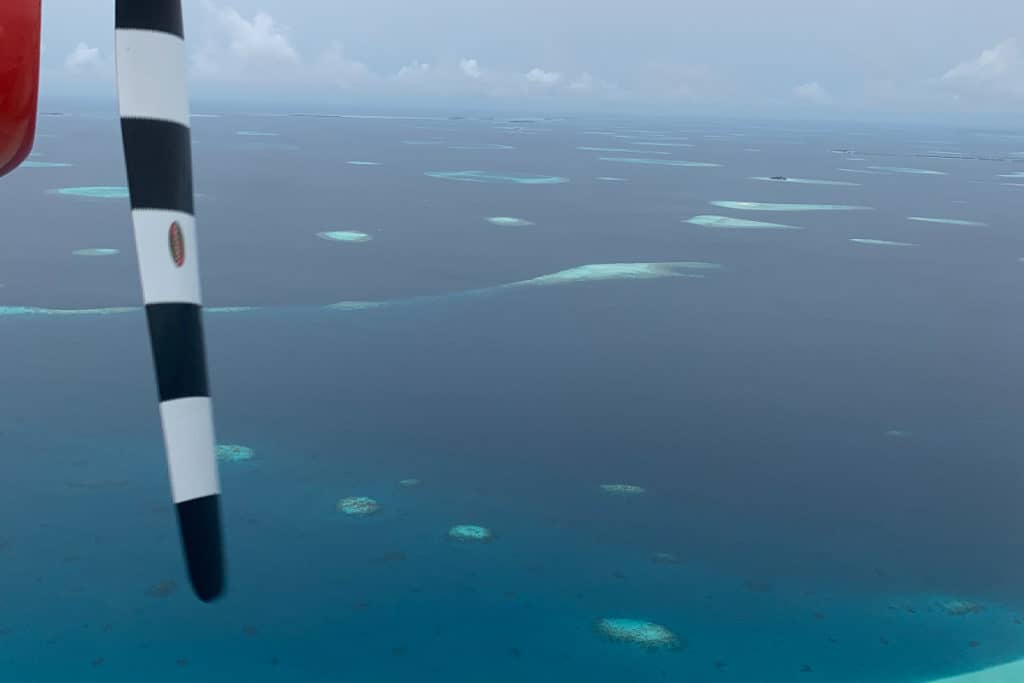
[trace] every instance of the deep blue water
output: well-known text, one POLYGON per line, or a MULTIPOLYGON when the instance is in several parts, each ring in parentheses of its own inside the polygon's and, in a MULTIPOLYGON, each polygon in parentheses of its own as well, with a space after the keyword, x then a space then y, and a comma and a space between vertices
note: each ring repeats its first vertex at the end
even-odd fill
MULTIPOLYGON (((0 671, 11 681, 238 680, 622 681, 921 682, 1024 657, 1022 505, 1020 299, 1024 276, 1020 181, 998 176, 1024 169, 1020 136, 960 129, 666 120, 552 120, 508 125, 504 120, 304 118, 234 114, 193 120, 204 297, 209 306, 253 305, 259 310, 206 316, 219 441, 253 446, 256 459, 221 466, 231 582, 226 600, 201 606, 187 590, 169 498, 143 315, 1 317, 0 414, 6 487, 0 497, 0 671), (586 264, 672 261, 721 263, 703 276, 495 288, 586 264), (596 618, 619 616, 663 623, 687 643, 681 651, 652 653, 604 640, 592 629, 596 618), (855 204, 871 211, 784 213, 717 210, 709 200, 855 204), (424 172, 463 170, 565 177, 570 182, 547 185, 488 184, 428 178, 424 172), (715 231, 682 222, 701 213, 801 225, 800 231, 715 231), (483 523, 497 534, 493 543, 468 547, 445 539, 449 525, 483 523), (372 495, 383 509, 365 520, 340 516, 334 504, 347 495, 372 495), (714 169, 635 165, 600 160, 601 156, 635 156, 719 163, 714 169), (857 187, 765 183, 751 175, 856 181, 857 187), (872 166, 941 170, 947 175, 855 174, 836 170, 872 166), (953 597, 983 605, 982 613, 951 617, 936 603, 953 597), (616 498, 600 492, 601 483, 633 483, 648 489, 642 497, 616 498), (370 242, 336 244, 315 237, 327 230, 363 230, 370 242), (916 223, 908 215, 985 221, 985 228, 916 223), (400 302, 358 312, 325 309, 335 301, 400 302), (485 222, 488 216, 521 216, 535 225, 509 228, 485 222), (931 149, 1004 160, 920 158, 931 149), (637 147, 636 155, 576 150, 577 146, 637 147), (633 145, 685 136, 693 148, 633 145), (851 237, 914 243, 913 247, 858 245, 851 237), (652 562, 655 552, 674 552, 678 565, 652 562), (150 587, 171 581, 169 595, 152 597, 150 587), (408 476, 424 481, 412 490, 397 485, 408 476)), ((117 119, 74 113, 41 119, 36 161, 71 162, 71 168, 24 168, 0 182, 5 248, 0 251, 0 306, 86 308, 140 304, 127 200, 66 197, 49 192, 63 186, 124 184, 117 119), (120 248, 117 257, 73 257, 73 249, 120 248)))

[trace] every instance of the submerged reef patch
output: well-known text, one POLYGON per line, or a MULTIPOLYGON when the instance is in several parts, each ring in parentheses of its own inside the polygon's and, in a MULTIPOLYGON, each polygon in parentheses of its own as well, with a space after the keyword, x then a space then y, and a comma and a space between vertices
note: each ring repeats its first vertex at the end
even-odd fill
POLYGON ((599 160, 623 163, 643 165, 653 165, 679 167, 708 167, 720 167, 722 164, 707 162, 698 162, 670 159, 632 158, 634 157, 599 157, 599 160))
POLYGON ((279 133, 275 132, 258 131, 244 130, 239 130, 234 133, 239 136, 256 137, 275 137, 279 136, 279 133))
POLYGON ((520 218, 504 216, 495 216, 493 217, 487 217, 486 220, 492 224, 507 227, 523 227, 533 225, 535 224, 528 220, 520 218))
POLYGON ((597 180, 610 182, 625 182, 629 179, 621 177, 601 176, 596 178, 597 180))
POLYGON ((987 223, 976 221, 948 218, 931 217, 909 216, 908 220, 913 221, 930 223, 976 227, 984 227, 988 225, 987 223))
POLYGON ((406 478, 408 479, 403 479, 398 482, 402 488, 413 488, 417 487, 421 485, 421 480, 416 478, 406 478))
POLYGON ((515 147, 510 145, 493 143, 484 143, 480 144, 449 145, 449 149, 467 151, 500 150, 506 150, 515 149, 515 147))
POLYGON ((742 201, 715 200, 709 203, 715 207, 737 210, 762 211, 777 211, 781 212, 790 211, 796 212, 815 211, 838 211, 861 210, 870 210, 871 207, 851 205, 821 204, 781 203, 769 203, 742 201))
POLYGON ((889 175, 889 173, 884 171, 875 170, 859 169, 843 168, 839 168, 838 171, 861 174, 876 175, 889 175))
POLYGON ((575 149, 582 151, 586 151, 612 153, 637 153, 642 151, 643 153, 648 154, 669 155, 669 152, 650 150, 639 150, 627 148, 603 147, 579 146, 575 149))
POLYGON ((363 496, 353 496, 340 499, 336 505, 337 510, 348 516, 367 516, 375 513, 379 511, 381 506, 377 501, 371 498, 363 496))
POLYGON ((979 614, 984 612, 984 607, 977 603, 966 600, 952 598, 937 601, 936 604, 942 611, 951 616, 964 616, 972 614, 979 614))
POLYGON ((453 540, 460 542, 488 542, 493 540, 494 536, 492 531, 486 527, 472 524, 459 524, 451 527, 448 531, 448 537, 453 540))
POLYGON ((72 254, 76 256, 108 256, 120 254, 120 250, 112 248, 86 248, 72 251, 72 254))
POLYGON ((872 170, 883 171, 894 173, 921 175, 947 175, 945 172, 941 171, 926 169, 902 167, 878 166, 868 166, 867 168, 872 170))
POLYGON ((369 234, 358 231, 353 231, 345 230, 343 231, 327 231, 317 233, 317 236, 328 241, 349 242, 365 242, 372 239, 369 234))
POLYGON ((69 196, 104 199, 123 199, 129 197, 127 186, 80 186, 78 187, 67 187, 54 190, 57 194, 69 196))
POLYGON ((504 285, 504 287, 537 286, 607 280, 632 279, 650 279, 666 277, 702 277, 702 273, 693 271, 711 270, 720 268, 719 264, 700 262, 661 262, 659 263, 627 263, 591 264, 572 268, 541 276, 504 285))
POLYGON ((569 182, 567 178, 562 177, 527 174, 502 174, 477 170, 465 170, 463 171, 428 171, 424 173, 429 177, 447 180, 482 183, 503 183, 537 185, 557 184, 569 182))
POLYGON ((218 444, 216 447, 216 459, 221 462, 240 462, 252 460, 255 455, 254 449, 246 446, 235 444, 218 444))
POLYGON ((0 317, 7 316, 74 316, 109 315, 138 311, 142 309, 135 307, 116 307, 81 309, 57 309, 20 306, 0 306, 0 317))
POLYGON ((918 246, 913 243, 865 238, 852 238, 848 241, 859 244, 883 246, 892 246, 905 247, 918 246))
POLYGON ((797 230, 804 229, 798 226, 735 218, 731 217, 714 215, 698 215, 686 220, 685 222, 703 227, 718 229, 776 229, 797 230))
POLYGON ((21 168, 60 168, 73 166, 72 164, 64 162, 52 162, 29 160, 25 160, 20 165, 21 168))
POLYGON ((646 493, 646 489, 638 485, 626 484, 601 484, 600 489, 605 493, 616 496, 637 496, 646 493))
POLYGON ((602 618, 595 622, 594 627, 597 632, 611 641, 627 643, 640 646, 646 649, 655 650, 677 650, 682 647, 682 643, 674 633, 664 626, 648 621, 625 618, 602 618))
POLYGON ((750 180, 766 181, 784 183, 812 185, 843 186, 859 186, 859 183, 831 180, 817 179, 799 178, 780 176, 773 176, 771 177, 751 177, 750 180))
POLYGON ((344 162, 347 164, 355 166, 380 166, 381 164, 380 162, 372 161, 354 160, 344 162))

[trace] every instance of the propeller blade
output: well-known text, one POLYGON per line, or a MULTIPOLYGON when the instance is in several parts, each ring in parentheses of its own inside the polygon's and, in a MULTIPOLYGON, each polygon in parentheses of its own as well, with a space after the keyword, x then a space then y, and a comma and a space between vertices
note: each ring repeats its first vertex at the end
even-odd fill
POLYGON ((159 392, 159 406, 171 486, 189 576, 196 594, 204 603, 217 597, 224 591, 225 581, 219 499, 220 490, 205 354, 193 197, 188 98, 185 77, 185 53, 180 0, 116 0, 115 29, 118 98, 132 218, 144 300, 159 392))

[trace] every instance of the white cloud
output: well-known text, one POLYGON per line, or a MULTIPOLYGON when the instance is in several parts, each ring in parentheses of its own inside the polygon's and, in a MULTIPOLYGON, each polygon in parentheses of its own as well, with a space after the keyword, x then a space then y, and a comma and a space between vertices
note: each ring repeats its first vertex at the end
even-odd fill
POLYGON ((939 79, 939 83, 959 94, 971 96, 1024 97, 1024 56, 1015 39, 1010 38, 982 52, 974 58, 960 63, 945 72, 939 79))
POLYGON ((537 84, 548 87, 556 85, 561 82, 563 76, 559 73, 545 71, 539 68, 532 68, 525 76, 527 82, 533 84, 537 84))
POLYGON ((829 104, 833 99, 821 84, 815 81, 799 85, 793 88, 793 95, 799 99, 810 103, 820 105, 829 104))
POLYGON ((395 75, 395 79, 401 81, 418 81, 431 74, 431 68, 429 64, 420 62, 417 60, 414 61, 400 68, 395 75))
POLYGON ((201 46, 193 55, 192 61, 193 73, 198 77, 217 80, 260 80, 292 74, 301 61, 298 53, 281 29, 277 27, 270 14, 259 12, 250 20, 245 18, 236 9, 206 3, 207 21, 201 46))
POLYGON ((346 88, 367 83, 375 79, 369 68, 362 62, 348 58, 344 52, 343 45, 339 42, 334 42, 326 52, 322 54, 315 66, 315 68, 307 75, 317 81, 322 81, 346 88))
POLYGON ((101 59, 99 49, 94 47, 90 47, 86 42, 79 42, 72 52, 65 58, 65 66, 68 70, 76 73, 91 69, 97 69, 101 67, 101 59))
POLYGON ((472 79, 479 80, 482 76, 482 72, 476 59, 462 59, 459 63, 459 68, 464 75, 472 79))

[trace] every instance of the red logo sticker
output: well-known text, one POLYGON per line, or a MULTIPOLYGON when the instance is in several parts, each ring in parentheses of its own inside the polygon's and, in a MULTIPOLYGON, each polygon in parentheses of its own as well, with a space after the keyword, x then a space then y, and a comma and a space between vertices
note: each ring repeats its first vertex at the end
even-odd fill
POLYGON ((173 261, 177 267, 181 267, 185 260, 185 246, 183 234, 179 223, 175 221, 171 223, 169 231, 169 247, 171 256, 173 261))

